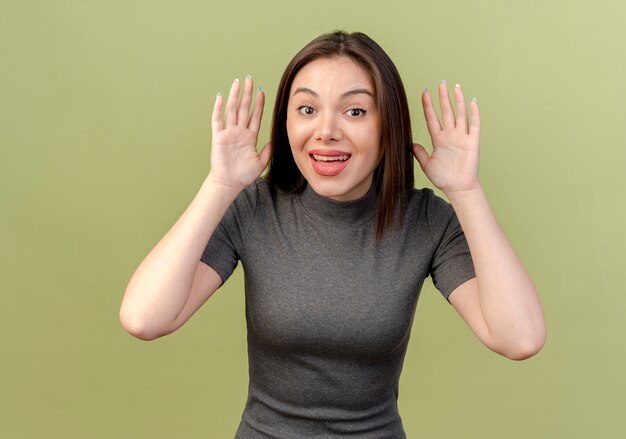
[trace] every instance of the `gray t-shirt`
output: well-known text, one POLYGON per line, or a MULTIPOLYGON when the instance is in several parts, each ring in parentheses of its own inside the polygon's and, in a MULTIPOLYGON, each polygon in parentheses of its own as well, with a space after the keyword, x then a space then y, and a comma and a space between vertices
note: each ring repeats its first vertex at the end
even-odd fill
POLYGON ((389 232, 379 242, 374 235, 378 199, 373 190, 360 200, 340 202, 320 196, 308 186, 300 195, 278 191, 272 196, 269 182, 260 178, 241 193, 227 212, 207 245, 201 260, 214 268, 225 282, 240 260, 244 268, 250 381, 248 398, 236 438, 331 438, 348 436, 362 438, 405 438, 397 406, 398 384, 419 292, 426 277, 431 274, 435 285, 446 298, 459 285, 475 276, 467 243, 452 207, 429 189, 414 190, 409 194, 404 225, 389 232))

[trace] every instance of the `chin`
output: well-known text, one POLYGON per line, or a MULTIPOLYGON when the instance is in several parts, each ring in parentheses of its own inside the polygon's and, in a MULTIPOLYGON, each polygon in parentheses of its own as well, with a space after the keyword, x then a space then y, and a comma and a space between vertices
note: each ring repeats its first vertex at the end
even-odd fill
POLYGON ((343 192, 335 190, 325 190, 325 189, 315 185, 311 185, 312 189, 319 195, 325 197, 335 199, 343 199, 345 195, 343 192))
POLYGON ((359 185, 341 184, 342 182, 337 181, 335 177, 328 177, 326 181, 321 181, 317 178, 311 179, 307 179, 308 183, 311 187, 318 195, 333 199, 337 201, 347 201, 359 199, 365 196, 371 184, 371 182, 367 185, 359 185))

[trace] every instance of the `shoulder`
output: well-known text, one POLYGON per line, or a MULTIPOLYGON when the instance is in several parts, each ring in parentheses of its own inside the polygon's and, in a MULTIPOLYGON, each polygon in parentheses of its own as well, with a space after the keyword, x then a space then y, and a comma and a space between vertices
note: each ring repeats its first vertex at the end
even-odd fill
POLYGON ((239 196, 246 199, 254 199, 263 202, 275 199, 278 197, 283 197, 289 194, 278 188, 274 184, 264 177, 260 177, 242 191, 239 196))
POLYGON ((271 183, 262 177, 258 177, 255 182, 249 185, 241 191, 233 203, 233 207, 237 210, 253 211, 257 209, 259 204, 263 204, 267 200, 272 198, 271 183))
POLYGON ((407 194, 406 211, 405 218, 414 225, 427 226, 433 236, 437 236, 441 234, 443 230, 447 228, 451 221, 456 221, 456 216, 452 207, 449 202, 442 197, 436 194, 433 189, 429 188, 411 189, 407 194))
POLYGON ((431 188, 422 188, 418 189, 414 188, 408 192, 406 205, 408 211, 419 211, 431 217, 437 217, 441 216, 448 217, 454 212, 449 202, 442 197, 438 196, 431 188))
POLYGON ((240 218, 247 218, 251 220, 256 217, 262 212, 262 216, 281 209, 279 206, 283 206, 292 202, 294 197, 293 193, 286 192, 277 187, 266 178, 258 177, 256 181, 248 186, 242 191, 239 194, 231 207, 232 214, 240 218))
POLYGON ((229 208, 222 220, 222 224, 226 225, 230 228, 232 224, 236 223, 243 224, 248 223, 253 220, 264 193, 269 192, 265 187, 264 181, 260 178, 253 183, 244 188, 237 196, 229 208))

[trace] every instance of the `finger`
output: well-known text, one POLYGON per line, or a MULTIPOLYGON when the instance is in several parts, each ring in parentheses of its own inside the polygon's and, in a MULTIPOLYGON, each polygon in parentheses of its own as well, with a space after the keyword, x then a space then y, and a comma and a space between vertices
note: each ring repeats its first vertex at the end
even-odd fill
POLYGON ((440 123, 436 112, 432 103, 432 99, 427 88, 422 95, 422 102, 423 108, 428 130, 431 136, 431 137, 440 132, 442 128, 440 123))
POLYGON ((237 119, 237 124, 242 125, 247 125, 249 112, 250 104, 252 100, 252 95, 253 81, 250 75, 247 75, 244 82, 244 89, 242 98, 239 104, 237 119))
POLYGON ((456 84, 454 88, 454 92, 456 105, 457 118, 456 119, 456 125, 459 129, 463 130, 464 133, 468 133, 468 117, 463 94, 460 85, 456 84))
POLYGON ((480 117, 479 110, 476 97, 474 97, 470 103, 471 119, 471 126, 469 130, 469 134, 473 137, 479 138, 480 132, 480 117))
POLYGON ((448 93, 447 84, 444 79, 439 86, 439 94, 442 117, 443 128, 455 128, 455 118, 454 113, 450 99, 448 93))
POLYGON ((259 155, 261 162, 263 166, 263 170, 266 168, 269 162, 272 155, 272 151, 273 151, 271 144, 269 142, 264 145, 259 155))
POLYGON ((240 84, 238 79, 235 79, 231 87, 225 109, 224 123, 224 127, 236 125, 237 121, 237 116, 236 112, 239 93, 240 84))
POLYGON ((413 146, 412 151, 414 156, 415 156, 419 163, 422 169, 424 169, 426 165, 426 163, 430 160, 430 156, 423 146, 421 144, 415 143, 413 146))
POLYGON ((223 99, 222 95, 218 91, 216 98, 213 109, 212 114, 211 120, 212 126, 212 132, 215 133, 221 130, 222 128, 221 112, 222 108, 223 99))
POLYGON ((265 94, 261 87, 259 89, 256 98, 255 104, 247 127, 253 131, 258 132, 260 128, 260 125, 264 107, 265 94))

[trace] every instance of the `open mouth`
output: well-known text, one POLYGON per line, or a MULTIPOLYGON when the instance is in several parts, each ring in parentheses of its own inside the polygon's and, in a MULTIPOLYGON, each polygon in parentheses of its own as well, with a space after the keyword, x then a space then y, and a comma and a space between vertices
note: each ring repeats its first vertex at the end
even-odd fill
POLYGON ((311 157, 317 161, 331 162, 334 161, 345 161, 349 159, 351 157, 348 154, 336 156, 331 156, 314 154, 310 154, 311 157))
POLYGON ((337 175, 344 170, 349 163, 350 162, 351 154, 339 151, 324 151, 324 153, 312 152, 309 155, 313 169, 318 174, 322 176, 333 176, 337 175))

